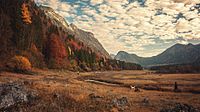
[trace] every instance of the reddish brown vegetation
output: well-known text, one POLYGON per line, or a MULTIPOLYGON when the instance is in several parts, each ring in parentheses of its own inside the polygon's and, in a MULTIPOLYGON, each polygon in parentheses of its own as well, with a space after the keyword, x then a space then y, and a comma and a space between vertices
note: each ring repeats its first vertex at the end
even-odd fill
POLYGON ((47 51, 48 49, 47 54, 47 56, 49 60, 52 60, 51 63, 53 60, 54 64, 59 65, 61 65, 66 57, 67 57, 67 54, 66 49, 64 45, 58 36, 59 35, 53 34, 50 36, 50 38, 47 44, 47 51))
POLYGON ((59 60, 59 59, 63 59, 64 58, 67 56, 66 50, 63 44, 57 35, 53 34, 52 34, 48 43, 49 44, 50 56, 51 57, 52 57, 59 60))
POLYGON ((74 49, 80 50, 82 46, 79 45, 76 41, 72 40, 69 41, 70 44, 72 44, 70 45, 74 47, 74 49))

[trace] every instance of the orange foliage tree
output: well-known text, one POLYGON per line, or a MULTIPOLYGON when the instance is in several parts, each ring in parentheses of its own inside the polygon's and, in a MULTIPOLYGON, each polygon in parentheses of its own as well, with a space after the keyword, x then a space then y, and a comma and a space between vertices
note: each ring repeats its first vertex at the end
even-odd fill
POLYGON ((24 2, 21 7, 21 12, 22 10, 21 14, 22 12, 22 18, 23 22, 25 22, 27 24, 31 24, 32 23, 31 18, 28 7, 24 2))
POLYGON ((16 71, 24 71, 31 70, 31 64, 29 60, 25 57, 21 56, 14 56, 10 61, 8 64, 8 66, 12 69, 16 71))

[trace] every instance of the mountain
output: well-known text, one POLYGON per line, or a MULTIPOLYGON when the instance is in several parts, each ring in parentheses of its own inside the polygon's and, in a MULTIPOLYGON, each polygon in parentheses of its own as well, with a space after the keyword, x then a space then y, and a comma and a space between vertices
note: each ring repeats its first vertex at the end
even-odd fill
MULTIPOLYGON (((83 42, 88 46, 92 48, 92 49, 98 53, 101 53, 98 55, 103 55, 107 58, 111 58, 108 53, 99 42, 94 36, 94 34, 90 32, 87 32, 81 29, 79 29, 75 27, 73 27, 73 29, 75 32, 75 38, 76 38, 83 42)), ((73 24, 70 25, 73 26, 73 24)))
POLYGON ((140 57, 134 54, 129 54, 123 51, 118 52, 118 53, 115 58, 115 59, 128 62, 136 63, 140 64, 144 66, 151 66, 164 65, 181 64, 187 63, 191 63, 195 60, 197 60, 200 56, 200 44, 196 45, 191 44, 185 45, 179 44, 175 44, 175 45, 169 48, 162 53, 156 56, 146 58, 140 57))
POLYGON ((200 57, 196 60, 191 64, 200 65, 200 57))
POLYGON ((140 63, 140 62, 142 58, 134 54, 130 54, 124 51, 119 51, 115 57, 116 60, 121 60, 122 61, 129 62, 140 63))
POLYGON ((37 6, 33 0, 0 0, 0 63, 0 67, 10 67, 10 61, 15 58, 20 64, 23 60, 27 65, 32 65, 32 67, 41 68, 50 68, 76 70, 81 70, 88 71, 92 70, 123 69, 141 69, 141 66, 133 63, 125 63, 121 61, 111 60, 111 58, 107 52, 95 37, 93 33, 85 31, 79 28, 73 24, 68 24, 63 17, 56 13, 52 8, 43 6, 37 6))
POLYGON ((63 27, 61 28, 66 30, 69 34, 74 35, 74 37, 78 40, 82 42, 89 47, 94 51, 97 53, 101 53, 98 55, 102 55, 106 57, 106 58, 110 58, 109 54, 108 53, 103 47, 99 41, 95 38, 93 33, 85 31, 81 29, 80 29, 75 25, 73 23, 69 25, 62 16, 61 16, 56 13, 55 12, 52 8, 44 6, 40 6, 40 10, 41 8, 45 13, 53 22, 56 26, 61 27, 63 27))

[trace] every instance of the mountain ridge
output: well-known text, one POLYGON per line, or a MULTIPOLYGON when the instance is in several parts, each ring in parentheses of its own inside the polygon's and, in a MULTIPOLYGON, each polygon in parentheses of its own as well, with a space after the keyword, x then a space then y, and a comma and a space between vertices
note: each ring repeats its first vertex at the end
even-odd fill
POLYGON ((162 65, 178 64, 189 63, 193 62, 190 60, 195 60, 200 57, 200 44, 195 45, 191 44, 184 45, 182 44, 175 44, 167 49, 163 52, 155 56, 149 57, 140 57, 135 54, 130 54, 124 51, 119 51, 115 58, 115 59, 124 61, 129 62, 134 62, 140 64, 144 66, 162 65))

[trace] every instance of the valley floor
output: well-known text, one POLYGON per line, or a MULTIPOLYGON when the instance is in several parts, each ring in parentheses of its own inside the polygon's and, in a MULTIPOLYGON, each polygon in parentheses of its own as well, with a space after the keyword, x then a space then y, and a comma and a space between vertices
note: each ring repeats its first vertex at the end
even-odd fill
POLYGON ((190 111, 199 112, 200 108, 200 74, 156 74, 150 71, 110 71, 100 72, 78 73, 66 71, 50 70, 34 70, 38 72, 33 75, 28 75, 5 72, 0 72, 0 111, 9 112, 55 112, 161 112, 159 111, 166 112, 171 109, 171 111, 174 109, 185 108, 190 111), (15 94, 16 93, 23 94, 27 97, 27 99, 22 99, 12 98, 9 93, 15 94), (178 91, 174 93, 174 83, 177 82, 178 87, 178 91), (2 87, 8 85, 13 89, 8 89, 6 86, 3 91, 2 87), (11 87, 13 85, 15 86, 19 84, 19 87, 14 87, 15 89, 11 87), (25 90, 29 92, 19 91, 21 87, 24 87, 20 90, 25 90), (140 89, 138 90, 133 88, 135 87, 140 89), (14 89, 15 93, 11 93, 14 89), (31 93, 30 96, 26 94, 31 93), (33 97, 29 98, 32 94, 33 97))

